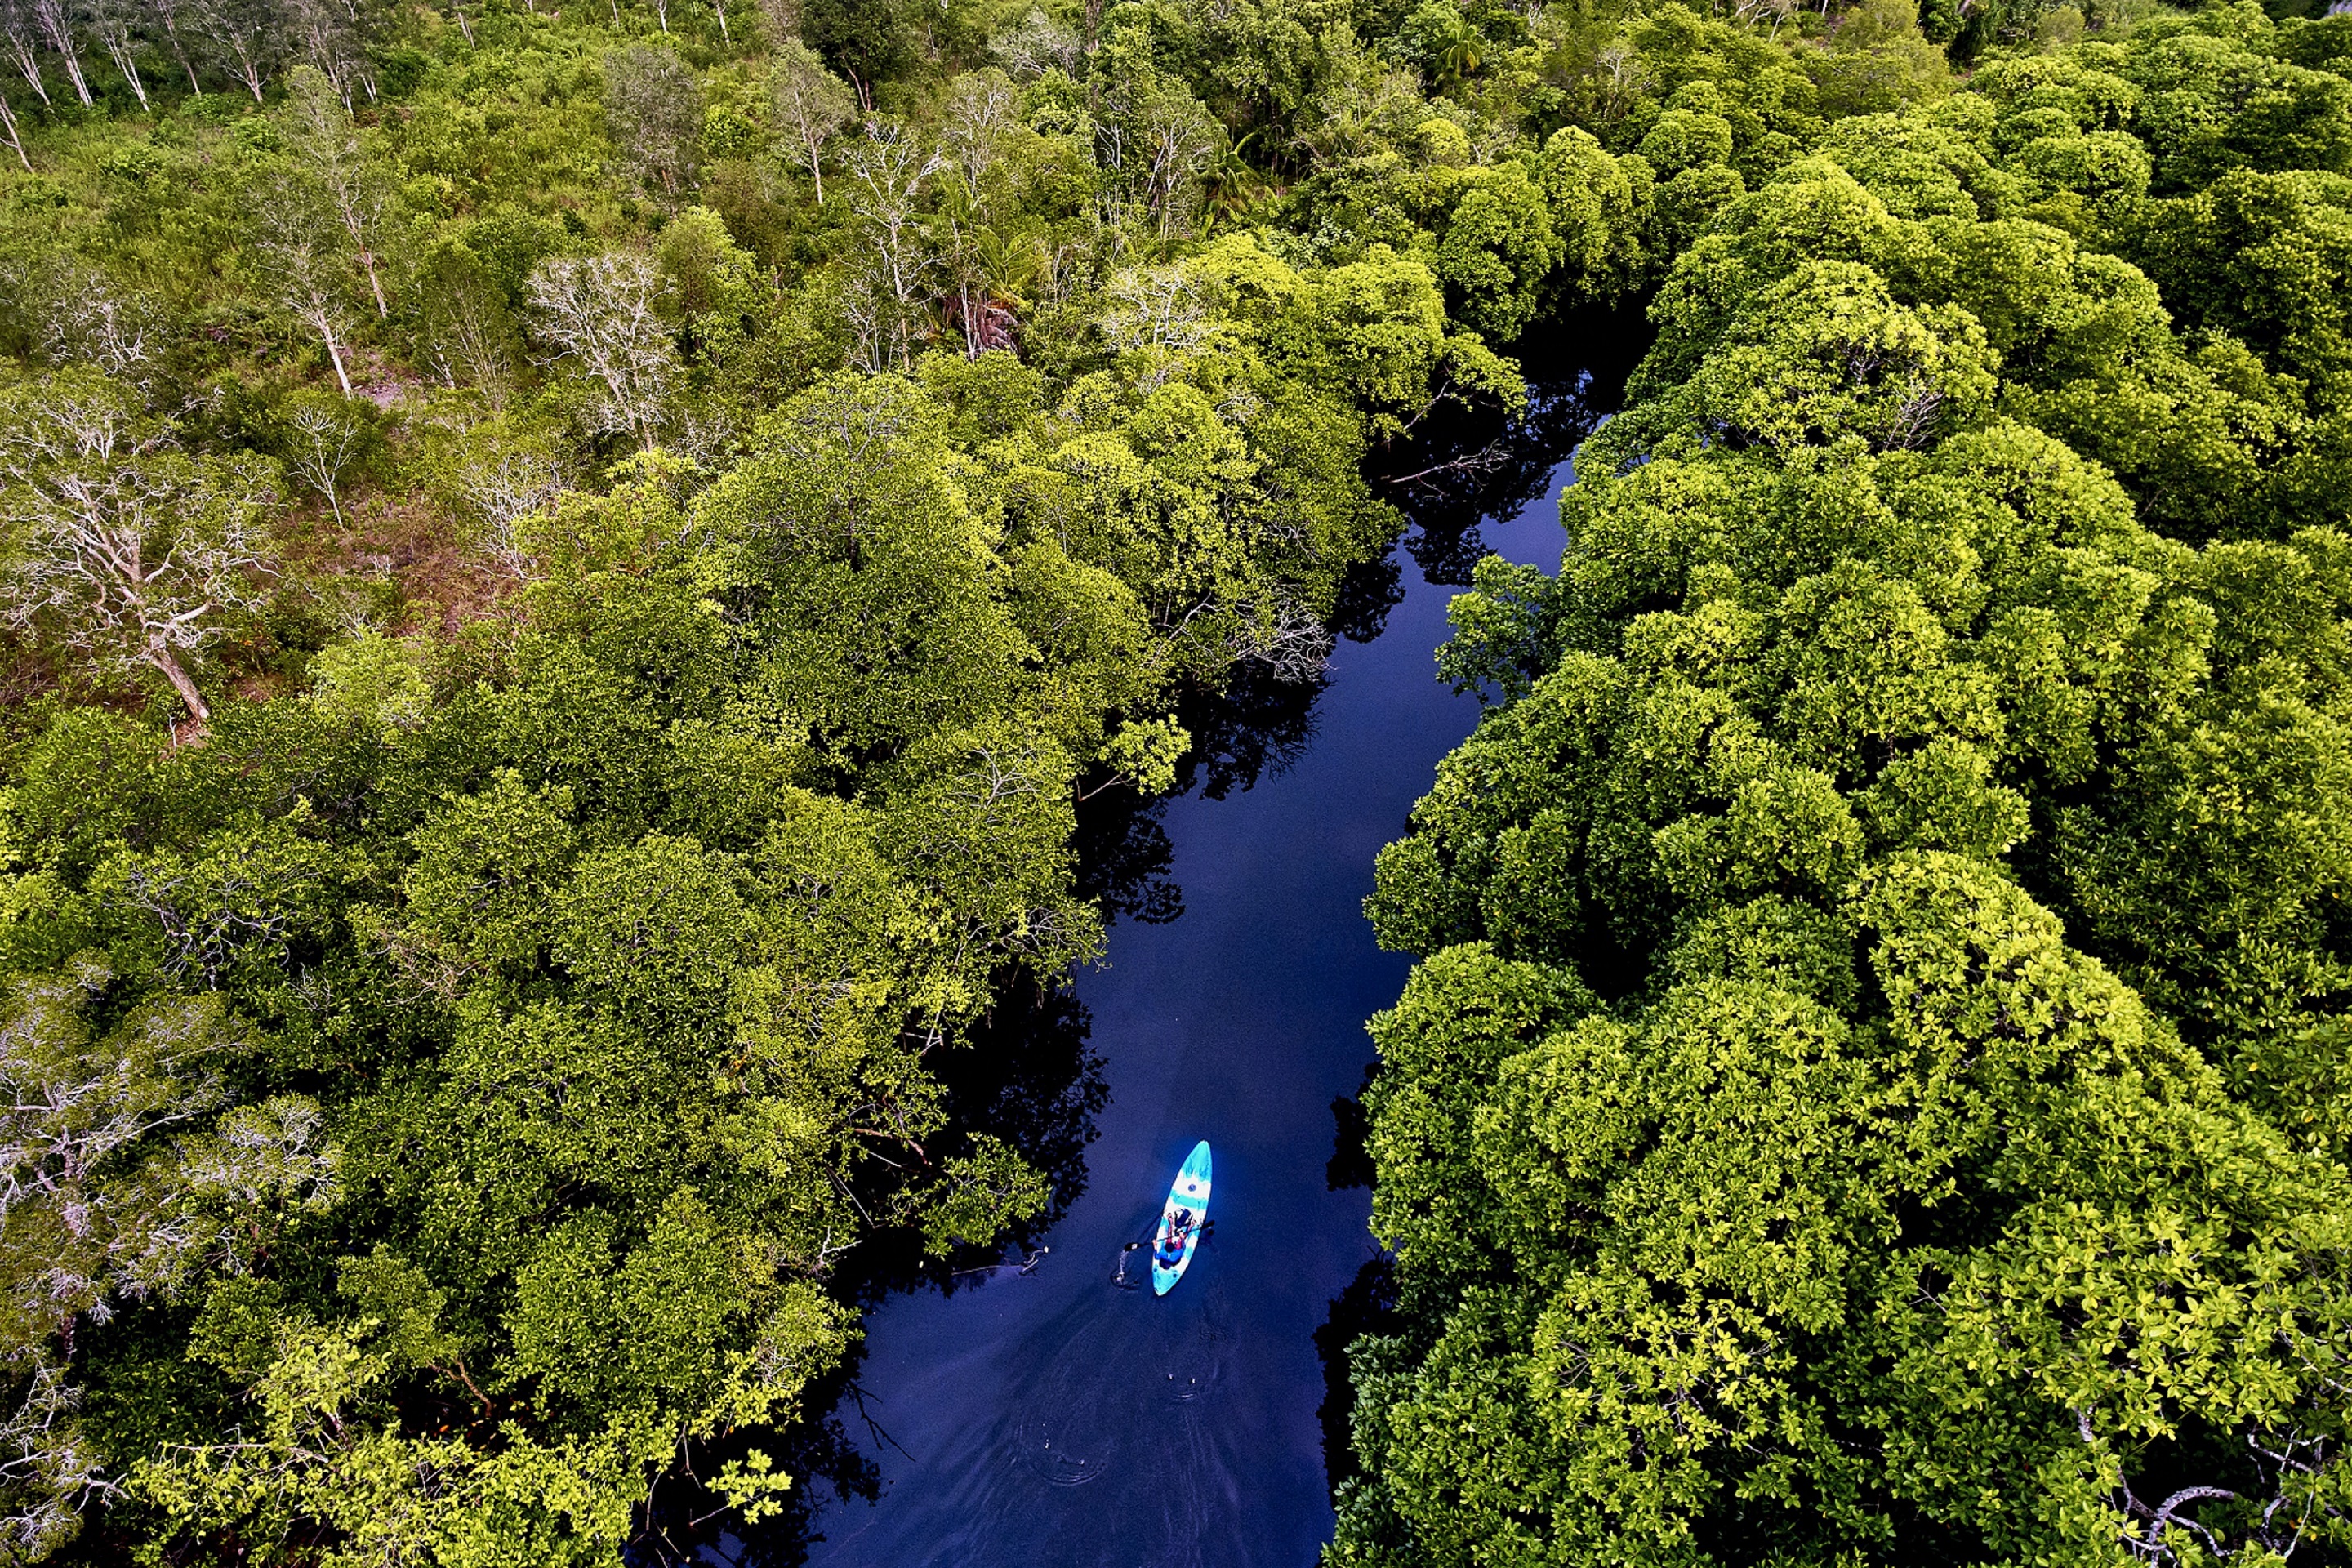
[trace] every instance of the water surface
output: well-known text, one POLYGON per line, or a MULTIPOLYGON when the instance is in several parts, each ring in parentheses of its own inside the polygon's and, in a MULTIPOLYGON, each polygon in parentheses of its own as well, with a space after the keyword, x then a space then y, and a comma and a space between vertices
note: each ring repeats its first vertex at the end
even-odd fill
POLYGON ((1370 640, 1341 642, 1296 756, 1222 800, 1195 794, 1169 803, 1163 817, 1184 912, 1165 923, 1121 922, 1110 931, 1108 964, 1077 978, 1108 1095, 1085 1152, 1085 1192, 1046 1235, 1033 1271, 1001 1270, 973 1289, 897 1294, 872 1312, 847 1430, 879 1474, 878 1499, 840 1500, 818 1513, 810 1562, 836 1568, 1309 1568, 1333 1525, 1318 1408, 1327 1391, 1313 1334, 1372 1255, 1367 1192, 1328 1186, 1336 1099, 1356 1092, 1371 1055, 1363 1020, 1396 999, 1409 961, 1378 950, 1360 911, 1378 848, 1399 834, 1437 763, 1475 724, 1476 701, 1450 693, 1433 676, 1447 602, 1477 548, 1556 570, 1566 440, 1589 423, 1590 383, 1553 384, 1549 416, 1515 433, 1515 470, 1440 494, 1418 486, 1397 491, 1423 523, 1398 555, 1386 618, 1363 621, 1370 640), (1126 1254, 1130 1289, 1113 1283, 1126 1242, 1146 1237, 1178 1164, 1202 1137, 1214 1146, 1213 1231, 1168 1298, 1150 1295, 1145 1253, 1126 1254))

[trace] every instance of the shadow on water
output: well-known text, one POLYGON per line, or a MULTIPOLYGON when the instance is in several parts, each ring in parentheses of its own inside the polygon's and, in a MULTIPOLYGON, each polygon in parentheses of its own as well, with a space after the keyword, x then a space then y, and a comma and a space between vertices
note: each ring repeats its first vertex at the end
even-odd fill
POLYGON ((1355 1404, 1355 1390, 1349 1374, 1348 1352, 1360 1336, 1391 1332, 1397 1324, 1394 1268, 1387 1255, 1370 1256, 1348 1287, 1331 1302, 1328 1317, 1313 1333, 1317 1353, 1323 1365, 1325 1394, 1316 1415, 1322 1432, 1327 1486, 1335 1498, 1342 1483, 1362 1472, 1350 1439, 1350 1425, 1355 1404))
MULTIPOLYGON (((1053 1199, 1045 1212, 1022 1225, 997 1248, 962 1248, 945 1260, 925 1258, 917 1237, 904 1231, 884 1232, 856 1249, 830 1280, 841 1296, 866 1309, 907 1292, 928 1291, 945 1297, 1021 1282, 1019 1259, 1043 1257, 1044 1238, 1087 1190, 1087 1151, 1108 1096, 1102 1057, 1091 1046, 1091 1014, 1073 992, 1015 972, 1000 977, 996 1005, 961 1046, 934 1055, 934 1072, 944 1089, 950 1131, 930 1142, 933 1155, 953 1153, 971 1130, 985 1129, 1003 1138, 1052 1184, 1053 1199)), ((808 1561, 824 1510, 845 1501, 876 1502, 883 1495, 883 1472, 876 1456, 905 1455, 859 1378, 870 1350, 860 1341, 841 1366, 807 1390, 803 1408, 812 1415, 781 1435, 711 1445, 697 1462, 706 1471, 743 1457, 754 1445, 797 1481, 780 1512, 748 1531, 714 1537, 695 1530, 689 1510, 708 1510, 707 1494, 655 1497, 656 1525, 683 1551, 634 1553, 633 1561, 647 1563, 692 1558, 746 1568, 793 1568, 808 1561)), ((1150 848, 1150 813, 1137 812, 1132 828, 1109 827, 1108 835, 1130 875, 1104 886, 1108 901, 1155 907, 1147 891, 1165 874, 1167 857, 1150 848), (1121 832, 1145 839, 1141 850, 1129 847, 1121 832)))
MULTIPOLYGON (((1240 1316, 1226 1284, 1202 1267, 1217 1250, 1213 1224, 1202 1240, 1187 1291, 1164 1300, 1152 1295, 1146 1252, 1160 1207, 1156 1200, 1133 1203, 1121 1233, 1139 1245, 1131 1254, 1117 1245, 1051 1262, 1092 1282, 1040 1321, 992 1347, 991 1362, 1022 1370, 983 1417, 957 1428, 948 1447, 927 1447, 925 1470, 943 1483, 926 1493, 922 1563, 990 1563, 1048 1514, 1098 1516, 1179 1550, 1136 1560, 1209 1568, 1231 1558, 1202 1535, 1200 1521, 1233 1511, 1232 1471, 1213 1451, 1240 1316)), ((867 1354, 861 1346, 852 1363, 811 1394, 810 1405, 828 1413, 793 1430, 777 1463, 801 1479, 782 1516, 765 1521, 749 1536, 728 1535, 705 1546, 704 1560, 757 1568, 804 1563, 843 1506, 874 1504, 884 1498, 883 1466, 916 1458, 900 1445, 857 1376, 867 1354)), ((929 1285, 939 1293, 1020 1291, 1034 1283, 1014 1266, 929 1285)))
POLYGON ((1255 786, 1262 779, 1280 775, 1305 755, 1315 731, 1314 709, 1328 682, 1321 680, 1280 680, 1253 668, 1244 668, 1221 690, 1193 689, 1179 702, 1178 718, 1192 737, 1192 745, 1178 766, 1176 794, 1218 802, 1255 786))
POLYGON ((1375 851, 1476 713, 1431 679, 1446 595, 1489 549, 1556 564, 1556 521, 1544 521, 1568 454, 1612 405, 1645 342, 1638 321, 1583 317, 1516 347, 1536 389, 1523 418, 1445 411, 1374 464, 1371 477, 1408 523, 1401 548, 1351 575, 1333 622, 1343 641, 1330 682, 1245 681, 1187 700, 1180 717, 1194 738, 1175 799, 1144 803, 1116 789, 1080 808, 1078 883, 1115 923, 1110 965, 1061 989, 1013 979, 970 1045, 938 1059, 954 1125, 1004 1136, 1054 1182, 1055 1205, 999 1251, 926 1263, 907 1237, 861 1247, 835 1280, 869 1311, 866 1341, 804 1403, 812 1416, 766 1449, 800 1484, 751 1536, 694 1540, 704 1560, 772 1568, 812 1562, 845 1568, 1307 1565, 1330 1528, 1326 1488, 1349 1475, 1347 1344, 1389 1321, 1394 1281, 1364 1230, 1363 1018, 1394 998, 1405 961, 1374 950, 1358 912, 1375 851), (1177 1160, 1202 1135, 1216 1141, 1218 1225, 1177 1290, 1154 1298, 1141 1252, 1177 1160))

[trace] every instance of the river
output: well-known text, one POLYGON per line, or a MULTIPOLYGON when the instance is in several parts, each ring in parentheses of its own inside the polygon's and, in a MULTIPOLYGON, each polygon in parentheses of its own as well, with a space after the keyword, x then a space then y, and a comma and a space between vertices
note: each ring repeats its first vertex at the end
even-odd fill
MULTIPOLYGON (((1433 678, 1447 602, 1479 548, 1555 571, 1561 543, 1557 508, 1570 442, 1590 428, 1620 370, 1540 383, 1539 412, 1495 448, 1499 470, 1442 492, 1416 485, 1398 489, 1415 525, 1343 641, 1294 742, 1256 775, 1213 774, 1156 814, 1183 909, 1180 918, 1115 924, 1105 965, 1078 976, 1069 1028, 1092 1027, 1092 1143, 1072 1137, 1067 1169, 1083 1154, 1083 1193, 1044 1235, 1034 1270, 964 1276, 953 1289, 893 1292, 866 1317, 866 1347, 840 1419, 875 1497, 832 1497, 815 1481, 808 1561, 835 1568, 1310 1568, 1333 1525, 1318 1410, 1328 1392, 1315 1332, 1374 1255, 1365 1189, 1334 1186, 1335 1100, 1358 1090, 1371 1054, 1363 1022, 1397 997, 1409 961, 1378 950, 1360 911, 1378 848, 1399 834, 1437 763, 1475 724, 1478 707, 1433 678), (1213 1231, 1169 1297, 1113 1284, 1125 1242, 1147 1236, 1178 1163, 1204 1137, 1214 1146, 1213 1231)), ((1140 1251, 1129 1257, 1130 1280, 1149 1271, 1140 1251)))

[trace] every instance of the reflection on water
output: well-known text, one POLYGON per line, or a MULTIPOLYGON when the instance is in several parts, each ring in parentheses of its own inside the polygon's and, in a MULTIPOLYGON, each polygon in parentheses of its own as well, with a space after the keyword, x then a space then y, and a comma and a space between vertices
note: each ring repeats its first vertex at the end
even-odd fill
POLYGON ((1328 1320, 1315 1331, 1314 1342, 1324 1369, 1324 1398, 1317 1415, 1322 1431, 1328 1486, 1335 1496, 1340 1484, 1361 1470, 1349 1438, 1355 1397, 1348 1372, 1348 1348, 1360 1335, 1390 1332, 1396 1327, 1396 1299, 1392 1263, 1386 1256, 1369 1258, 1349 1286, 1331 1303, 1328 1320))
MULTIPOLYGON (((1196 743, 1177 801, 1090 806, 1080 823, 1085 886, 1117 917, 1108 967, 1079 976, 1075 994, 1016 988, 971 1049, 940 1062, 959 1123, 1005 1131, 1055 1180, 1056 1208, 1003 1255, 1036 1267, 959 1274, 877 1247, 856 1259, 858 1293, 877 1304, 829 1416, 795 1434, 798 1514, 723 1551, 731 1561, 864 1568, 1308 1568, 1331 1526, 1325 1454, 1345 1433, 1344 1342, 1381 1321, 1391 1287, 1368 1237, 1361 1151, 1348 1144, 1368 1053, 1362 1020, 1395 999, 1406 961, 1376 951, 1360 912, 1373 858, 1477 710, 1433 679, 1447 596, 1487 550, 1551 567, 1559 554, 1555 500, 1567 451, 1610 402, 1615 375, 1552 377, 1524 422, 1507 430, 1463 420, 1385 459, 1386 492, 1412 524, 1402 550, 1351 583, 1328 686, 1249 682, 1185 710, 1196 743), (1169 1297, 1154 1298, 1139 1251, 1184 1152, 1204 1136, 1216 1149, 1216 1227, 1169 1297)), ((1595 363, 1593 341, 1578 341, 1573 363, 1595 363)))

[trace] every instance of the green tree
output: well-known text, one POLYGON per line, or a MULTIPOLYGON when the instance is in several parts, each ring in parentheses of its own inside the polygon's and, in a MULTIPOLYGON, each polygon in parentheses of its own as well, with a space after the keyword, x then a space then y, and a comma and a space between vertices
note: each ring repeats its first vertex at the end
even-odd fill
MULTIPOLYGON (((1491 694, 1479 731, 1443 765, 1367 907, 1384 942, 1424 956, 1398 1007, 1375 1021, 1375 1230, 1398 1254, 1398 1331, 1359 1342, 1355 1441, 1367 1472, 1342 1497, 1335 1563, 1581 1563, 1654 1556, 1906 1562, 1928 1541, 1970 1559, 2175 1562, 2343 1539, 2340 939, 2320 910, 2350 785, 2341 721, 2341 533, 2285 532, 2265 488, 2303 437, 2288 352, 2324 363, 2306 310, 2299 338, 2254 280, 2203 293, 2210 268, 2247 265, 2185 241, 2226 211, 2205 197, 2138 194, 2165 154, 2117 130, 2139 89, 2082 58, 1988 68, 1985 96, 1848 122, 1799 163, 1729 204, 1688 247, 1653 311, 1661 331, 1629 408, 1580 451, 1559 574, 1489 561, 1455 606, 1449 679, 1491 694), (2155 285, 2098 247, 2102 232, 2132 236, 2198 310, 2231 317, 2260 348, 2218 335, 2184 342, 2155 285)), ((1643 143, 1662 163, 1721 157, 1717 128, 1660 113, 1643 143)), ((2268 25, 2216 18, 2196 34, 2216 58, 2268 25)), ((2266 180, 2240 173, 2213 187, 2242 205, 2266 180)), ((2181 64, 2169 25, 2144 46, 2181 64)))
POLYGON ((701 85, 690 69, 671 51, 639 45, 608 53, 604 61, 604 107, 608 134, 623 163, 667 205, 674 206, 694 181, 704 128, 705 108, 701 85))
POLYGON ((1534 320, 1543 285, 1565 256, 1565 247, 1554 228, 1542 190, 1519 165, 1510 163, 1492 171, 1465 171, 1460 195, 1453 203, 1434 258, 1435 268, 1448 285, 1456 317, 1469 328, 1505 342, 1516 338, 1534 320))

